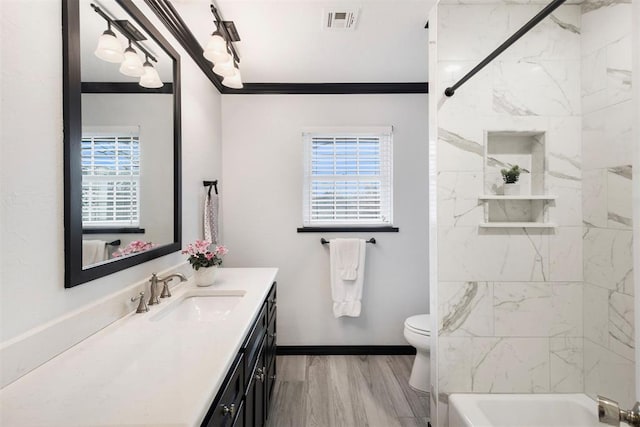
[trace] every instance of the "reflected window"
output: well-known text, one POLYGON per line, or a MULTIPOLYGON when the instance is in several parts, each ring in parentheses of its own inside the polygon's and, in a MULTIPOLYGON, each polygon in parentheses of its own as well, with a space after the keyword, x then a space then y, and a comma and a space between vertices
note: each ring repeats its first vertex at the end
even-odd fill
POLYGON ((118 132, 111 130, 101 131, 83 132, 81 156, 83 181, 82 182, 82 216, 83 228, 88 227, 94 228, 107 227, 140 227, 140 148, 139 133, 137 129, 133 131, 122 131, 118 132))

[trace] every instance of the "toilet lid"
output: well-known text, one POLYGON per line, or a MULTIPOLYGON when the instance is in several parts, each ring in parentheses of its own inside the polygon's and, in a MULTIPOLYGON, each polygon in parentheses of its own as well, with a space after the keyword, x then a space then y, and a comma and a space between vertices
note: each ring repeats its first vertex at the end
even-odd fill
POLYGON ((430 335, 430 314, 422 314, 420 315, 415 315, 410 317, 405 320, 405 326, 415 331, 426 335, 430 335))

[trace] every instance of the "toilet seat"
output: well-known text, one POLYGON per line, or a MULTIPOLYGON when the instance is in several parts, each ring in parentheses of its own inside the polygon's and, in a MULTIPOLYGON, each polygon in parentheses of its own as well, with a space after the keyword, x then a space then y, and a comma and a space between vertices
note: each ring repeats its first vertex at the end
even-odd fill
POLYGON ((423 314, 421 315, 415 315, 410 317, 405 320, 405 327, 413 332, 421 335, 430 336, 430 314, 423 314))

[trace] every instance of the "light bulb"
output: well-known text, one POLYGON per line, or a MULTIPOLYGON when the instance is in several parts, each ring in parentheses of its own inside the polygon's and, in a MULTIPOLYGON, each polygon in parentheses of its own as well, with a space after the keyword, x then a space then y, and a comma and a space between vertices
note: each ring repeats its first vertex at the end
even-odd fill
POLYGON ((220 62, 213 67, 213 72, 223 77, 229 77, 233 76, 235 67, 234 66, 234 60, 233 55, 230 55, 228 60, 224 62, 220 62))
POLYGON ((122 46, 116 36, 110 28, 107 28, 99 38, 97 47, 94 53, 97 57, 105 61, 113 63, 120 63, 124 58, 122 46))
POLYGON ((147 59, 143 66, 144 70, 144 74, 141 76, 140 80, 139 85, 146 88, 159 88, 163 86, 163 82, 161 81, 159 76, 157 72, 151 63, 147 59))
POLYGON ((239 89, 243 88, 243 85, 240 71, 238 67, 237 63, 235 63, 234 72, 232 76, 224 77, 222 84, 227 87, 235 89, 239 89))
POLYGON ((123 74, 127 76, 136 77, 141 77, 145 72, 141 58, 138 56, 136 51, 130 46, 124 51, 124 60, 121 65, 119 71, 123 74))
POLYGON ((212 35, 206 45, 203 54, 204 57, 215 64, 222 62, 226 62, 230 55, 227 51, 227 42, 222 36, 220 32, 216 30, 212 35))

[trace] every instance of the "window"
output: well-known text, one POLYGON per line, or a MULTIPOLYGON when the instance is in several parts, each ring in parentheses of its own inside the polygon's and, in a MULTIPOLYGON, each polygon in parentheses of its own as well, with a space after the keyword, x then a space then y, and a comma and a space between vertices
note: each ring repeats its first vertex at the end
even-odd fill
POLYGON ((83 132, 81 154, 82 176, 82 217, 83 227, 97 228, 104 227, 138 227, 140 214, 139 204, 140 176, 140 148, 138 130, 126 132, 83 132))
POLYGON ((304 202, 303 226, 308 227, 363 226, 392 226, 392 128, 378 128, 303 132, 305 151, 304 202))

